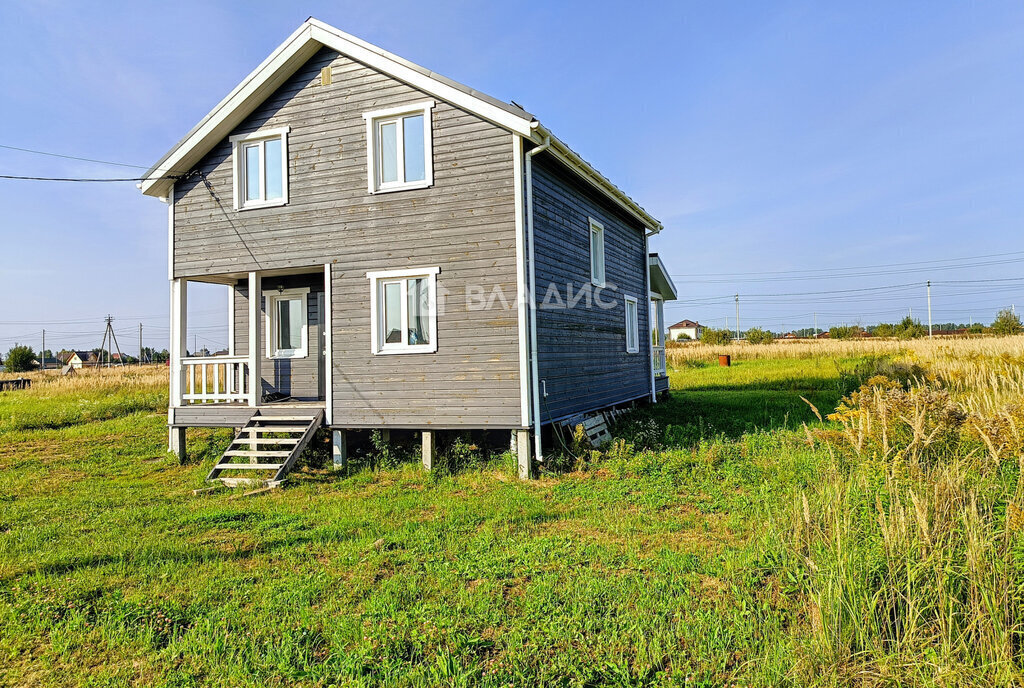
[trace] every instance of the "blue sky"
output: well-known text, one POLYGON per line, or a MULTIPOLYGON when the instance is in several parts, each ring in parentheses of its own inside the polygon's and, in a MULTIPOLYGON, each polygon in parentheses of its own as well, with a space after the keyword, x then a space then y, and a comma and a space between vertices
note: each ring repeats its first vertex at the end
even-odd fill
MULTIPOLYGON (((450 2, 294 3, 87 3, 36 0, 0 4, 1 144, 146 166, 157 159, 310 14, 474 88, 521 103, 666 225, 651 246, 667 260, 683 299, 669 307, 667 318, 734 326, 734 293, 741 294, 741 324, 783 329, 836 323, 894 321, 910 309, 925 316, 925 279, 934 280, 934 321, 990 320, 1001 306, 1024 306, 1024 282, 975 282, 1019 277, 1024 252, 1024 6, 1019 2, 698 3, 630 4, 592 2, 537 4, 450 2), (901 289, 839 292, 907 284, 901 289), (862 267, 911 263, 872 272, 862 267), (930 262, 989 255, 972 261, 930 262)), ((98 346, 106 313, 114 315, 124 349, 135 351, 138 322, 144 322, 147 345, 167 346, 166 207, 127 184, 65 184, 0 180, 0 351, 17 340, 37 346, 44 325, 51 348, 98 346)), ((0 174, 105 177, 134 175, 138 171, 0 149, 0 174)), ((190 314, 199 345, 224 346, 224 295, 212 288, 194 293, 190 314)))

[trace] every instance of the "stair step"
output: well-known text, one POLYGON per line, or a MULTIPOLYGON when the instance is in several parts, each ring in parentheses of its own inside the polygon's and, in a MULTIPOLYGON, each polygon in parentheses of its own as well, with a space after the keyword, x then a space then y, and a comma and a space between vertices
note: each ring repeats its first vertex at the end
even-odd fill
POLYGON ((305 416, 303 411, 293 411, 285 415, 274 416, 257 414, 249 419, 224 453, 219 463, 213 467, 207 477, 210 481, 219 479, 223 484, 236 484, 242 478, 219 477, 223 471, 240 471, 268 470, 276 472, 272 478, 263 482, 268 485, 280 485, 293 466, 299 455, 312 438, 314 433, 323 421, 324 410, 318 409, 305 416), (240 461, 249 458, 249 463, 232 463, 234 456, 240 461), (261 460, 269 463, 256 463, 261 460))
POLYGON ((286 457, 290 455, 292 451, 284 450, 277 451, 275 450, 229 450, 224 452, 223 456, 236 456, 259 457, 275 457, 277 456, 286 457))
POLYGON ((302 425, 276 426, 269 426, 259 427, 251 425, 243 428, 243 432, 305 432, 308 426, 302 425))
POLYGON ((232 463, 223 463, 215 466, 215 470, 278 470, 282 464, 246 464, 240 463, 236 464, 232 463))
POLYGON ((316 414, 311 414, 307 416, 299 415, 260 415, 251 417, 251 422, 265 422, 269 421, 274 422, 294 422, 299 421, 308 423, 313 420, 316 414))
POLYGON ((242 444, 258 445, 259 444, 296 444, 301 438, 291 437, 280 438, 264 437, 250 437, 246 438, 242 437, 238 437, 233 440, 233 443, 242 444))

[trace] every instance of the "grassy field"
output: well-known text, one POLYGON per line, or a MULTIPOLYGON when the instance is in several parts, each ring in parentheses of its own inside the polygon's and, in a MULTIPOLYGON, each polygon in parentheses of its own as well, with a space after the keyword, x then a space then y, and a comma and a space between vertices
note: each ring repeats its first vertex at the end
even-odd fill
POLYGON ((305 465, 283 490, 247 499, 190 496, 227 440, 222 431, 190 434, 191 463, 183 466, 166 454, 163 370, 36 383, 31 390, 0 393, 0 685, 683 686, 883 685, 1004 686, 1023 682, 1024 488, 1020 488, 1022 340, 1004 339, 969 348, 819 349, 815 355, 783 345, 737 349, 731 369, 709 364, 714 351, 694 347, 673 357, 671 399, 628 416, 616 429, 617 441, 598 454, 568 444, 537 481, 518 482, 509 456, 496 456, 447 475, 425 475, 413 462, 386 469, 363 466, 343 476, 305 465))

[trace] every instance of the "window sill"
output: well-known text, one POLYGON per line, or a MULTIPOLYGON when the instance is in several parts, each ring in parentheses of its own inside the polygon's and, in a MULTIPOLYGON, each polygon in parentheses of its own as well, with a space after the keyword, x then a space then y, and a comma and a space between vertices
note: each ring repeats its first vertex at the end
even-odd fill
POLYGON ((605 288, 607 285, 606 281, 601 281, 593 280, 592 278, 591 283, 592 285, 599 288, 605 288))
POLYGON ((241 211, 245 211, 269 208, 278 207, 287 205, 287 200, 283 200, 279 201, 276 201, 264 203, 250 203, 239 207, 235 210, 241 211))
POLYGON ((390 355, 413 354, 425 354, 436 353, 438 347, 434 346, 425 345, 421 347, 411 347, 395 348, 381 349, 374 352, 374 355, 390 355))
POLYGON ((398 186, 390 186, 376 189, 370 193, 374 195, 403 191, 429 188, 433 185, 431 181, 424 181, 410 184, 405 184, 398 186))
POLYGON ((307 358, 308 356, 307 352, 299 352, 292 354, 279 354, 281 353, 265 356, 269 360, 283 360, 300 359, 307 358))

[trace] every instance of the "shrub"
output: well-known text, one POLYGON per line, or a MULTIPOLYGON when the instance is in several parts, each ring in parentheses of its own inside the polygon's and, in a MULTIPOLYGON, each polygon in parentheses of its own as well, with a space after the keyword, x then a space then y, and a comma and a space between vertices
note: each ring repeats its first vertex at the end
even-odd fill
POLYGON ((747 341, 752 344, 771 344, 774 340, 774 335, 770 332, 756 327, 754 328, 750 328, 745 334, 747 341))
POLYGON ((24 372, 34 369, 37 365, 34 363, 35 353, 30 347, 22 345, 14 345, 8 352, 4 359, 6 370, 10 372, 24 372))
POLYGON ((893 335, 901 339, 913 339, 923 337, 927 332, 926 328, 921 325, 920 321, 915 320, 908 316, 893 328, 893 335))
POLYGON ((691 336, 685 333, 681 333, 677 336, 676 341, 689 341, 692 339, 691 336))
POLYGON ((850 447, 858 457, 886 460, 901 460, 913 464, 930 463, 959 454, 960 431, 968 416, 952 399, 948 390, 928 387, 906 387, 887 377, 879 375, 869 379, 859 389, 843 399, 836 411, 828 416, 829 420, 840 422, 850 447))
POLYGON ((1003 309, 998 314, 991 328, 994 333, 1000 335, 1008 335, 1019 334, 1023 329, 1020 317, 1013 311, 1009 309, 1003 309))
POLYGON ((840 340, 848 340, 859 336, 862 331, 861 327, 855 325, 851 326, 847 326, 834 326, 829 329, 829 335, 831 339, 840 340))
POLYGON ((885 323, 881 323, 874 328, 873 333, 875 336, 882 337, 890 337, 894 336, 895 328, 893 325, 885 323))
POLYGON ((729 330, 723 329, 705 328, 701 336, 701 342, 709 345, 718 346, 729 344, 732 340, 732 334, 729 330))

